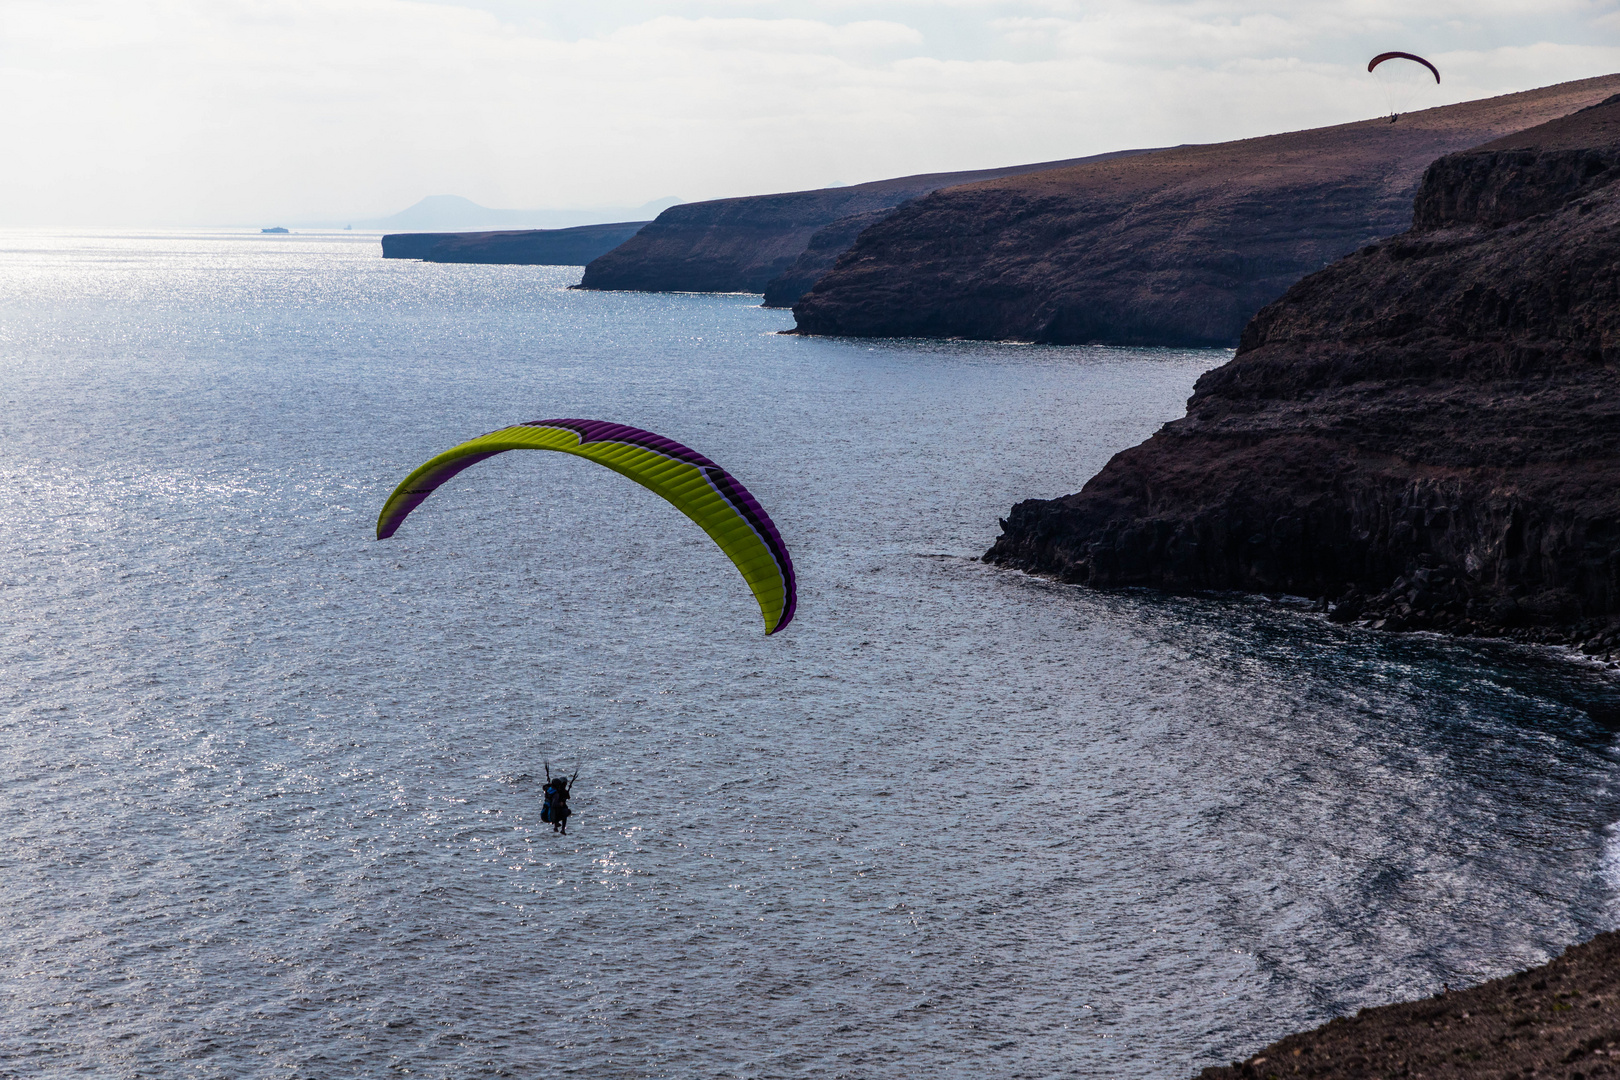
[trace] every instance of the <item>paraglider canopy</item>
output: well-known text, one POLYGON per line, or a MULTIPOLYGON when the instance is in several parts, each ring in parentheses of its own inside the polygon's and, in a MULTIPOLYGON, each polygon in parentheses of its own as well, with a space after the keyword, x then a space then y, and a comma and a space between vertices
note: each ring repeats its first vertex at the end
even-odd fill
POLYGON ((1440 74, 1436 66, 1425 58, 1409 52, 1390 51, 1378 54, 1369 61, 1367 69, 1378 81, 1384 92, 1391 122, 1395 122, 1402 113, 1409 111, 1420 92, 1440 83, 1440 74))
POLYGON ((595 461, 660 495, 703 529, 732 561, 754 594, 762 612, 767 636, 780 630, 792 621, 796 608, 796 579, 788 550, 770 517, 742 484, 714 462, 682 444, 642 429, 590 419, 547 419, 506 427, 460 444, 430 460, 406 477, 388 498, 379 515, 375 533, 380 541, 391 537, 408 515, 442 484, 475 463, 509 450, 532 449, 555 451, 595 461))
POLYGON ((1394 60, 1405 60, 1414 62, 1423 66, 1432 74, 1435 83, 1439 85, 1441 78, 1438 69, 1429 61, 1420 56, 1405 52, 1393 51, 1379 54, 1369 61, 1367 69, 1370 73, 1387 61, 1394 60))

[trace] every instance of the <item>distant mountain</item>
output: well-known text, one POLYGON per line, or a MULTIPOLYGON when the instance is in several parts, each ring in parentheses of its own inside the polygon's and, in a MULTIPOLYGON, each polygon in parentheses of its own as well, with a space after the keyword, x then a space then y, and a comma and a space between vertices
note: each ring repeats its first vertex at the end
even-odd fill
POLYGON ((452 195, 436 195, 425 198, 405 210, 384 218, 352 221, 355 228, 391 232, 449 232, 527 229, 555 229, 586 225, 649 220, 683 200, 667 196, 638 207, 614 207, 568 210, 529 209, 521 210, 486 208, 463 197, 452 195))

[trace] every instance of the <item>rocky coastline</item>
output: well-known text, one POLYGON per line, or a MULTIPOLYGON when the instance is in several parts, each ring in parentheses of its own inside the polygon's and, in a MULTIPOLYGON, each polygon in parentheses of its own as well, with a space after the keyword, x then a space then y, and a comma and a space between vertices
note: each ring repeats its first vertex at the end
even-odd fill
POLYGON ((1286 1080, 1293 1077, 1348 1080, 1376 1077, 1527 1077, 1589 1080, 1620 1075, 1620 933, 1610 932, 1571 948, 1549 964, 1463 990, 1449 991, 1424 1000, 1366 1009, 1311 1031, 1281 1039, 1243 1061, 1203 1070, 1199 1080, 1286 1080))
POLYGON ((1412 200, 1427 165, 1438 157, 1557 118, 1620 91, 1618 75, 1407 114, 1393 125, 1384 119, 1219 144, 1179 147, 1144 156, 1071 166, 939 190, 911 201, 862 231, 850 249, 794 306, 798 334, 948 337, 1078 344, 1235 346, 1247 320, 1301 278, 1374 240, 1400 232, 1411 224, 1412 200))
POLYGON ((628 240, 648 224, 645 220, 547 229, 446 233, 395 233, 382 236, 383 257, 390 259, 413 259, 430 262, 531 265, 585 265, 628 240))
POLYGON ((636 237, 588 264, 580 289, 647 291, 737 292, 766 293, 766 306, 787 306, 810 284, 827 271, 849 242, 830 247, 829 236, 847 236, 851 243, 859 230, 910 199, 944 187, 1141 154, 1146 150, 1128 150, 1081 158, 970 171, 922 174, 848 186, 679 204, 664 211, 636 237), (812 240, 830 228, 811 254, 812 240))
POLYGON ((833 267, 840 255, 854 244, 861 232, 892 214, 896 207, 888 206, 850 215, 836 220, 811 234, 804 249, 793 262, 765 286, 762 306, 776 308, 790 307, 833 267))
POLYGON ((1574 646, 1591 655, 1620 660, 1620 184, 1620 94, 1599 105, 1433 163, 1423 178, 1410 231, 1372 245, 1300 282, 1248 323, 1234 359, 1199 379, 1186 416, 1114 458, 1075 495, 1014 506, 985 560, 1099 587, 1143 585, 1172 590, 1234 590, 1319 597, 1332 618, 1387 630, 1430 630, 1574 646))

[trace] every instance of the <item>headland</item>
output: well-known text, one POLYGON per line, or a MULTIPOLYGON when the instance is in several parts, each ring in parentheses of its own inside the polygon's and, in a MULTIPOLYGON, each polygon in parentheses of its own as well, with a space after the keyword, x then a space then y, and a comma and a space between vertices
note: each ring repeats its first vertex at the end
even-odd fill
POLYGON ((452 233, 400 233, 383 235, 383 258, 416 259, 429 262, 540 265, 584 265, 628 240, 649 223, 645 221, 585 225, 565 228, 452 233))
POLYGON ((648 291, 765 292, 767 305, 786 306, 831 266, 845 247, 823 237, 811 254, 812 239, 831 226, 828 236, 852 238, 860 229, 915 196, 951 185, 1060 168, 1084 162, 1133 156, 1147 151, 1129 150, 1090 157, 971 171, 923 174, 840 187, 680 204, 665 210, 633 239, 590 263, 579 287, 586 289, 648 291))
POLYGON ((1412 222, 1412 200, 1427 165, 1443 155, 1555 119, 1620 92, 1620 75, 1587 80, 1388 118, 1219 144, 1178 147, 1139 156, 1040 170, 932 192, 911 201, 865 229, 825 276, 793 306, 798 332, 808 334, 930 337, 1133 345, 1233 346, 1249 318, 1302 277, 1372 241, 1400 232, 1412 222))
POLYGON ((1620 184, 1619 94, 1598 106, 1433 162, 1416 196, 1413 228, 1305 278, 1248 323, 1234 359, 1199 379, 1185 417, 1115 457, 1075 495, 1015 505, 985 560, 1099 587, 1141 585, 1173 590, 1236 590, 1320 597, 1335 617, 1387 630, 1425 629, 1569 645, 1613 659, 1620 648, 1620 184))

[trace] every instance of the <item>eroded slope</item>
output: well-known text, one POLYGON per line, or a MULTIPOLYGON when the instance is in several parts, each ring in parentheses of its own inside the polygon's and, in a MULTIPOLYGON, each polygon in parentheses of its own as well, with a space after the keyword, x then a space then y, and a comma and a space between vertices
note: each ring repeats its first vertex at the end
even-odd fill
POLYGON ((1206 146, 1191 146, 940 190, 915 200, 861 233, 854 247, 793 307, 800 333, 868 336, 924 336, 1073 343, 1232 345, 1251 315, 1305 275, 1375 239, 1398 233, 1411 222, 1413 196, 1426 166, 1440 156, 1552 120, 1620 92, 1618 75, 1404 115, 1397 124, 1379 120, 1206 146))

